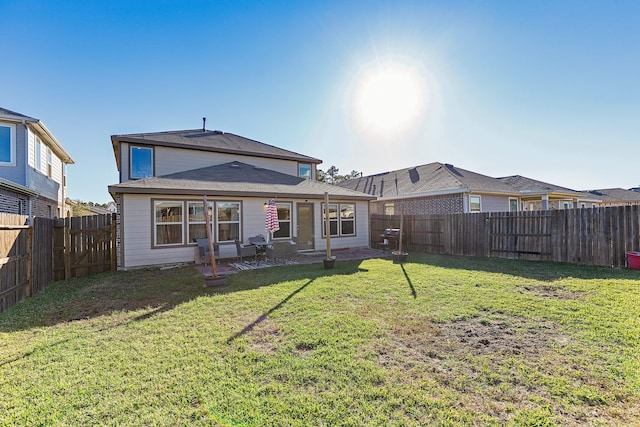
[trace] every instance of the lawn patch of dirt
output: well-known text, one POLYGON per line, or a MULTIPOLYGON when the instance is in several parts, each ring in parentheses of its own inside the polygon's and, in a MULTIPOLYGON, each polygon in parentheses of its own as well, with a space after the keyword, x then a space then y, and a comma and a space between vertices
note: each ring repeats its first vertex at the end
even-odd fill
POLYGON ((581 353, 581 346, 570 336, 562 332, 560 326, 551 322, 488 313, 486 315, 444 323, 433 323, 421 316, 405 316, 394 323, 389 335, 373 344, 373 350, 378 356, 378 363, 391 372, 403 371, 406 375, 400 381, 415 382, 435 382, 437 390, 448 390, 456 395, 460 406, 491 416, 503 423, 512 421, 514 410, 549 405, 561 425, 584 425, 595 419, 619 422, 616 407, 623 403, 615 401, 593 401, 587 413, 579 405, 573 406, 569 401, 570 390, 581 387, 596 391, 596 396, 606 396, 611 380, 591 371, 590 366, 580 365, 575 360, 586 360, 571 356, 581 353), (558 384, 566 384, 567 389, 560 391, 558 384))

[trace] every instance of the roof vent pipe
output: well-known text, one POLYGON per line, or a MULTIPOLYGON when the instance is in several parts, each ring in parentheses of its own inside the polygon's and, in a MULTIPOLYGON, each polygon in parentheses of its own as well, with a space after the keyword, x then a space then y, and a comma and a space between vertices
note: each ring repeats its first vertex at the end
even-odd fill
POLYGON ((206 130, 205 124, 206 122, 206 117, 203 117, 203 127, 202 129, 204 133, 206 130))

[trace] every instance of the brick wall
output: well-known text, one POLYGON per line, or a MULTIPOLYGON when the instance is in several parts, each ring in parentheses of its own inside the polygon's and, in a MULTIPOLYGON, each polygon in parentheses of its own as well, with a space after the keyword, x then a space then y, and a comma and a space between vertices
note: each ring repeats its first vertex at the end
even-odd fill
POLYGON ((463 194, 454 194, 450 195, 445 195, 425 197, 420 197, 408 199, 391 201, 377 201, 371 202, 371 214, 388 214, 392 212, 385 212, 385 206, 393 205, 393 210, 396 215, 400 214, 402 207, 401 207, 404 202, 404 214, 409 215, 436 214, 462 213, 464 209, 463 198, 463 194))
POLYGON ((16 193, 4 188, 0 188, 0 212, 12 214, 19 214, 26 215, 28 207, 28 197, 21 194, 16 193))

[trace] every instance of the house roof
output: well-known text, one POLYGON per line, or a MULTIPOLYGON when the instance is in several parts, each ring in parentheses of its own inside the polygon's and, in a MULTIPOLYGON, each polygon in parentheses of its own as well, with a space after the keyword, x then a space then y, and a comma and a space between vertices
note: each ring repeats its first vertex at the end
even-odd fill
POLYGON ((541 194, 575 197, 595 201, 599 201, 599 198, 594 195, 587 192, 582 192, 563 187, 518 175, 503 177, 498 179, 510 185, 522 196, 529 195, 543 195, 541 194))
POLYGON ((611 189, 606 189, 588 190, 588 194, 589 193, 596 197, 604 202, 640 202, 640 192, 636 191, 619 188, 609 188, 611 189))
POLYGON ((1 178, 0 179, 0 188, 4 188, 11 191, 28 196, 33 196, 41 194, 39 192, 30 188, 23 186, 11 181, 1 178))
POLYGON ((373 200, 375 197, 345 188, 252 166, 248 164, 236 161, 162 176, 131 181, 115 185, 109 186, 109 193, 165 194, 233 196, 237 197, 298 198, 318 199, 324 197, 324 193, 328 192, 331 198, 355 200, 373 200))
POLYGON ((389 199, 401 197, 415 197, 442 194, 469 192, 477 192, 507 194, 512 194, 513 190, 508 184, 491 177, 455 167, 452 165, 435 162, 427 164, 353 179, 339 184, 343 187, 373 195, 383 199, 389 199))
POLYGON ((66 164, 74 164, 75 162, 61 144, 44 124, 43 122, 38 119, 31 117, 0 107, 0 120, 4 120, 12 122, 21 123, 31 127, 34 131, 40 135, 51 148, 56 155, 66 164))
POLYGON ((545 195, 553 195, 563 197, 574 197, 597 201, 593 194, 581 192, 516 175, 502 178, 495 178, 473 172, 447 164, 436 162, 427 164, 358 178, 344 182, 338 185, 357 191, 361 191, 385 199, 427 196, 458 193, 473 193, 496 194, 519 196, 532 195, 538 196, 545 195))
MULTIPOLYGON (((174 147, 233 154, 282 159, 318 164, 323 162, 321 160, 257 141, 230 133, 200 129, 184 130, 148 133, 116 135, 111 136, 116 162, 119 162, 119 142, 125 142, 158 146, 174 147)), ((121 166, 118 164, 118 171, 121 166)))

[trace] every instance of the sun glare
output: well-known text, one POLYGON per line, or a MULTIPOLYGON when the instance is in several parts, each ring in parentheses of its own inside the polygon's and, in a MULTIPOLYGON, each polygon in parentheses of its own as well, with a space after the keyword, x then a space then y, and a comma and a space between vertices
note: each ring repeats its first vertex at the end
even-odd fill
POLYGON ((417 124, 426 106, 427 98, 425 83, 417 69, 390 61, 364 70, 356 85, 353 107, 358 126, 368 134, 384 136, 410 131, 417 124))

